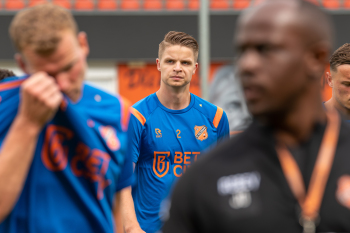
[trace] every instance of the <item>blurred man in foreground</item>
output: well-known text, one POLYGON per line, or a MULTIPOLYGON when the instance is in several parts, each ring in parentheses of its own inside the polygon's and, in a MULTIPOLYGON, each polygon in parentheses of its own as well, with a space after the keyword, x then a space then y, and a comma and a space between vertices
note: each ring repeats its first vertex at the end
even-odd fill
POLYGON ((131 185, 132 163, 126 156, 126 132, 129 116, 127 106, 117 98, 83 83, 87 67, 86 60, 89 50, 86 33, 78 31, 77 25, 70 13, 63 8, 50 4, 43 4, 21 11, 14 18, 10 26, 10 36, 19 53, 15 55, 20 68, 30 77, 26 78, 8 78, 1 81, 0 86, 1 103, 0 108, 0 222, 0 232, 114 232, 114 224, 112 212, 117 192, 131 185))
POLYGON ((269 1, 259 7, 246 12, 239 20, 235 42, 239 52, 237 64, 238 74, 241 79, 248 107, 254 118, 253 124, 244 132, 211 152, 188 171, 178 182, 173 194, 169 219, 164 226, 164 233, 179 232, 185 233, 192 232, 268 232, 272 233, 319 232, 350 232, 350 226, 350 155, 350 129, 347 123, 342 121, 335 110, 326 112, 322 105, 320 82, 331 51, 332 37, 332 27, 327 16, 318 8, 307 2, 291 0, 281 1, 269 1))
POLYGON ((334 52, 330 59, 330 72, 326 72, 326 76, 328 84, 332 89, 332 98, 325 103, 325 107, 328 109, 335 108, 342 113, 345 118, 350 122, 350 44, 346 43, 334 52))
POLYGON ((192 76, 196 72, 198 65, 197 61, 198 55, 198 43, 193 37, 183 32, 171 31, 165 35, 164 41, 160 42, 157 63, 157 67, 161 74, 161 83, 158 91, 133 105, 132 114, 130 121, 131 145, 132 158, 135 165, 135 172, 137 179, 137 185, 132 190, 125 189, 121 194, 121 201, 124 214, 124 225, 126 232, 145 232, 150 233, 157 232, 161 227, 161 222, 159 214, 161 202, 168 194, 174 182, 185 173, 188 168, 201 156, 203 150, 229 136, 229 127, 226 113, 220 108, 190 93, 189 88, 192 76))

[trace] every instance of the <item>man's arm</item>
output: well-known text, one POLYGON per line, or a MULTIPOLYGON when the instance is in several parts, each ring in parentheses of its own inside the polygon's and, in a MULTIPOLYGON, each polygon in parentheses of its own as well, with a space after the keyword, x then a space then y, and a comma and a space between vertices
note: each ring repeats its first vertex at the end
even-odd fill
MULTIPOLYGON (((125 232, 130 233, 144 233, 139 224, 137 220, 134 204, 132 196, 132 190, 131 186, 126 188, 120 191, 122 219, 125 231, 125 232)), ((130 120, 128 130, 128 153, 127 151, 128 158, 131 158, 133 162, 133 171, 135 168, 135 163, 137 163, 140 154, 140 150, 141 136, 143 128, 143 124, 139 120, 134 114, 133 111, 130 111, 133 113, 130 117, 130 120)))
POLYGON ((63 98, 59 88, 52 77, 50 77, 44 73, 37 73, 22 83, 21 90, 21 99, 17 115, 14 120, 3 142, 0 153, 0 222, 2 222, 12 210, 23 188, 29 168, 31 164, 36 146, 38 137, 44 124, 52 118, 56 112, 63 98))
POLYGON ((136 213, 135 214, 134 204, 131 192, 131 187, 127 187, 129 188, 124 188, 120 193, 121 200, 122 218, 123 223, 124 227, 126 233, 145 233, 141 228, 137 220, 136 213))
POLYGON ((121 207, 120 196, 120 192, 118 192, 115 196, 115 204, 113 210, 113 214, 115 222, 115 232, 119 233, 123 233, 124 232, 122 220, 121 213, 121 207))

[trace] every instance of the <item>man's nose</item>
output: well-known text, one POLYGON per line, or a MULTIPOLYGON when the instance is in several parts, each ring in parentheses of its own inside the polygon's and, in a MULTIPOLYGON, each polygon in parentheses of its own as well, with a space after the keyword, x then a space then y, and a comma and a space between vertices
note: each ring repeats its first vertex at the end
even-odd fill
POLYGON ((241 76, 245 76, 249 74, 252 74, 256 72, 260 66, 260 62, 261 62, 258 55, 254 50, 249 50, 251 51, 247 51, 243 54, 242 54, 238 60, 237 65, 238 71, 240 75, 241 76))
POLYGON ((182 70, 182 68, 180 62, 176 62, 174 67, 174 71, 177 72, 183 71, 182 70))

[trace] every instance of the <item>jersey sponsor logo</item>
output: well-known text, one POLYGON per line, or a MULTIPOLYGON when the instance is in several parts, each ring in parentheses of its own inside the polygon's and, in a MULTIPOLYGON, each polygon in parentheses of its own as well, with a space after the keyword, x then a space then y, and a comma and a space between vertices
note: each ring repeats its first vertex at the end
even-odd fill
POLYGON ((109 166, 110 158, 109 154, 97 149, 92 150, 87 146, 80 142, 76 149, 76 155, 72 158, 71 165, 71 169, 74 175, 78 177, 83 177, 92 182, 97 184, 97 197, 99 200, 103 199, 104 195, 103 193, 104 189, 110 185, 112 181, 107 180, 105 176, 109 166))
POLYGON ((162 136, 161 130, 158 128, 155 129, 156 137, 157 138, 161 138, 162 136))
POLYGON ((204 124, 203 126, 195 126, 194 128, 195 132, 195 136, 198 140, 202 141, 208 138, 208 135, 207 128, 204 124))
POLYGON ((68 161, 68 148, 67 141, 73 137, 73 132, 70 130, 64 127, 53 125, 49 125, 46 130, 45 139, 41 153, 42 162, 47 169, 53 171, 61 171, 65 169, 67 165, 68 161))
MULTIPOLYGON (((173 170, 173 174, 177 177, 181 177, 182 175, 191 164, 197 160, 198 155, 200 155, 200 152, 175 152, 173 163, 174 165, 173 170)), ((153 168, 154 173, 160 178, 161 178, 166 175, 169 171, 170 164, 171 160, 170 152, 169 151, 165 152, 159 152, 155 151, 154 153, 153 168)))
MULTIPOLYGON (((111 184, 111 181, 106 179, 106 175, 109 165, 110 158, 109 154, 97 149, 92 149, 80 142, 74 149, 75 154, 73 156, 70 162, 70 166, 73 174, 78 177, 83 177, 87 180, 97 184, 97 199, 103 199, 104 195, 103 192, 105 188, 111 184)), ((41 153, 41 158, 44 165, 49 171, 57 172, 65 170, 68 164, 68 159, 69 149, 72 149, 72 145, 68 147, 68 143, 72 140, 74 135, 72 131, 65 127, 53 125, 48 125, 46 130, 45 139, 41 153)))
POLYGON ((251 193, 252 191, 256 191, 260 188, 261 175, 257 172, 246 172, 248 173, 243 173, 227 176, 222 177, 218 179, 217 185, 217 189, 219 194, 223 196, 230 195, 229 204, 233 209, 237 209, 246 208, 250 206, 252 202, 252 198, 251 193))
POLYGON ((154 154, 153 169, 153 170, 158 177, 160 178, 164 176, 168 173, 169 169, 169 160, 170 152, 156 152, 155 150, 154 154))
POLYGON ((340 204, 350 209, 350 175, 342 175, 338 180, 338 187, 336 193, 336 198, 340 204))
POLYGON ((112 151, 116 151, 120 149, 120 142, 116 134, 116 133, 115 129, 110 126, 100 126, 99 129, 100 133, 102 137, 105 141, 107 145, 112 151))

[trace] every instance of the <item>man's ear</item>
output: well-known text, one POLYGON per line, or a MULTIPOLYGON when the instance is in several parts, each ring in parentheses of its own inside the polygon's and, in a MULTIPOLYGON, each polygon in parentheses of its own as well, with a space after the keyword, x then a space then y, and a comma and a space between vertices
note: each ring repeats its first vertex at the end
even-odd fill
POLYGON ((78 38, 78 42, 84 53, 85 57, 87 57, 89 53, 89 46, 87 36, 88 35, 84 32, 79 32, 77 38, 78 38))
POLYGON ((30 74, 29 68, 23 57, 23 55, 19 53, 16 53, 14 57, 16 61, 17 64, 22 71, 26 74, 30 74))
POLYGON ((199 65, 198 64, 197 62, 195 65, 195 67, 193 71, 193 76, 195 74, 196 70, 197 70, 199 65))
POLYGON ((156 60, 157 65, 157 69, 160 71, 161 71, 160 66, 160 59, 158 57, 156 60))
POLYGON ((329 51, 329 44, 325 42, 319 42, 309 46, 308 52, 305 58, 304 62, 306 63, 306 67, 308 74, 308 76, 312 78, 312 79, 316 79, 318 80, 323 76, 325 67, 328 63, 329 51))
POLYGON ((333 87, 333 78, 330 72, 326 72, 326 80, 328 84, 332 89, 333 87))

